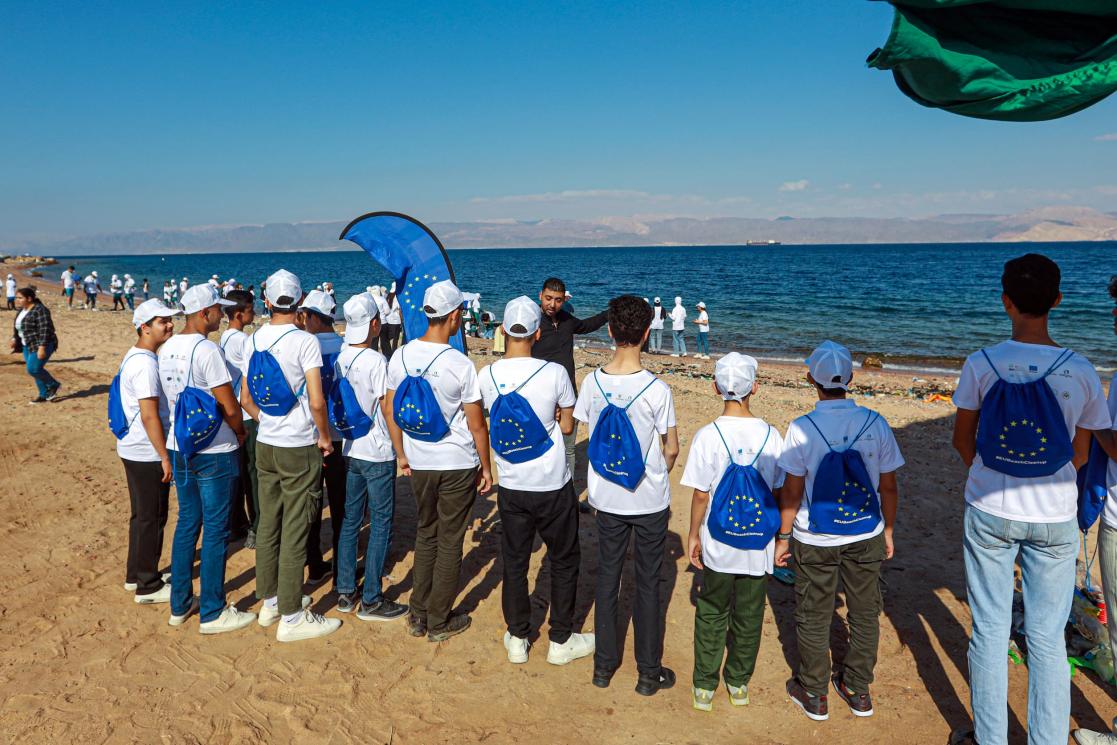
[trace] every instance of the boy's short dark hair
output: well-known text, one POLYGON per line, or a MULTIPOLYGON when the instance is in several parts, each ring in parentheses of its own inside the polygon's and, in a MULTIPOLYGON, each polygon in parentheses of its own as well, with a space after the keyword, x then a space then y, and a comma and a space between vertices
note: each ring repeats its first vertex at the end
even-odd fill
POLYGON ((1047 315, 1055 304, 1059 296, 1061 275, 1058 265, 1049 258, 1041 254, 1029 253, 1006 262, 1002 276, 1002 287, 1004 292, 1020 312, 1028 316, 1039 317, 1047 315))
POLYGON ((449 322, 454 315, 461 312, 461 309, 456 309, 442 316, 434 317, 428 317, 428 325, 436 327, 442 326, 449 322))
POLYGON ((246 311, 252 308, 254 304, 254 300, 251 294, 244 290, 230 290, 224 298, 236 304, 224 307, 224 311, 227 318, 231 320, 238 312, 246 311))
POLYGON ((543 290, 565 293, 566 287, 563 281, 556 277, 550 277, 545 280, 543 284, 543 290))
POLYGON ((610 300, 607 313, 608 325, 614 340, 618 346, 636 346, 642 343, 644 334, 650 326, 652 318, 652 308, 642 298, 631 295, 623 295, 610 300))

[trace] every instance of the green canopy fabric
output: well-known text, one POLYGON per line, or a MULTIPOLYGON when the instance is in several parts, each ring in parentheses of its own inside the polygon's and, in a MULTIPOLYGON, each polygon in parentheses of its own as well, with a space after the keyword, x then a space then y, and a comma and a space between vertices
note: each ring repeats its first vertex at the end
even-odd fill
POLYGON ((1117 0, 891 0, 895 14, 892 31, 884 47, 869 55, 869 67, 892 71, 900 90, 918 103, 964 116, 1006 121, 1044 121, 1068 115, 1093 105, 1117 89, 1117 0))

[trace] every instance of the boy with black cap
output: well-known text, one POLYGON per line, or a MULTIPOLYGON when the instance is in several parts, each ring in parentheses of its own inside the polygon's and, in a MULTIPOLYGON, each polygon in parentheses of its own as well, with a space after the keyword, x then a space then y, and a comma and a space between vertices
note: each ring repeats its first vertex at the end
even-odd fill
POLYGON ((450 613, 457 594, 464 534, 476 492, 487 493, 492 483, 488 438, 476 372, 469 358, 449 345, 449 340, 461 329, 464 298, 458 288, 447 279, 427 287, 422 305, 429 324, 426 333, 398 349, 389 362, 385 413, 402 475, 409 476, 418 508, 415 555, 408 627, 411 636, 427 636, 429 641, 439 642, 466 630, 471 623, 470 615, 450 613), (442 438, 432 442, 405 433, 396 422, 396 392, 408 377, 422 377, 429 385, 437 402, 438 412, 449 429, 442 438))
POLYGON ((819 400, 813 412, 790 423, 778 465, 786 475, 780 497, 781 525, 775 550, 775 565, 784 567, 793 556, 796 566, 796 625, 800 664, 797 674, 786 683, 789 697, 813 721, 828 719, 827 693, 830 683, 856 716, 865 717, 874 714, 869 690, 877 657, 882 600, 879 586, 882 563, 893 556, 893 531, 898 499, 896 471, 905 464, 891 429, 881 415, 861 407, 846 397, 854 371, 851 355, 845 347, 827 339, 809 355, 807 380, 816 388, 819 400), (830 628, 840 578, 845 590, 850 643, 840 670, 831 677, 830 628), (848 462, 847 457, 861 463, 859 481, 848 477, 844 484, 832 480, 834 456, 848 462), (837 517, 823 522, 821 516, 824 505, 832 508, 837 517))
POLYGON ((528 570, 536 533, 543 539, 550 564, 551 583, 549 647, 547 661, 560 666, 594 652, 594 635, 573 632, 580 559, 577 499, 565 457, 562 436, 573 431, 575 394, 565 369, 556 363, 533 359, 531 349, 539 336, 542 313, 538 303, 523 295, 506 304, 502 324, 507 339, 505 358, 479 371, 481 393, 492 420, 495 403, 513 392, 527 401, 546 438, 531 445, 534 457, 522 461, 513 448, 504 451, 512 460, 504 459, 497 439, 500 423, 493 423, 491 429, 498 472, 498 506, 501 518, 503 566, 502 603, 507 629, 503 639, 510 663, 527 662, 532 612, 528 589, 528 570))

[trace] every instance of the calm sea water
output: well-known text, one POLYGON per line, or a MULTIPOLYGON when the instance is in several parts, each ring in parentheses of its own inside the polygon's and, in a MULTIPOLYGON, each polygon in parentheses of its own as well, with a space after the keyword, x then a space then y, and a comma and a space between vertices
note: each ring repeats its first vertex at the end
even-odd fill
MULTIPOLYGON (((669 309, 676 295, 682 296, 692 319, 699 299, 707 304, 711 322, 711 345, 715 351, 741 350, 767 358, 798 359, 824 337, 842 342, 857 354, 882 353, 890 364, 954 368, 971 351, 1002 339, 1010 332, 1000 304, 999 276, 1005 260, 1030 251, 1045 253, 1061 265, 1064 301, 1051 317, 1054 338, 1084 354, 1101 369, 1117 368, 1117 346, 1106 283, 1117 270, 1117 242, 1068 244, 965 244, 718 247, 579 248, 459 250, 449 252, 460 287, 481 294, 483 306, 500 314, 506 301, 520 294, 536 296, 545 277, 560 276, 572 293, 575 315, 588 316, 604 308, 609 298, 622 293, 661 298, 669 309)), ((150 279, 153 293, 160 293, 164 279, 189 277, 193 284, 215 274, 257 286, 280 266, 299 274, 306 290, 325 280, 333 282, 341 300, 371 284, 389 284, 392 278, 363 252, 330 252, 224 254, 63 258, 86 272, 96 268, 102 278, 125 272, 150 279)))

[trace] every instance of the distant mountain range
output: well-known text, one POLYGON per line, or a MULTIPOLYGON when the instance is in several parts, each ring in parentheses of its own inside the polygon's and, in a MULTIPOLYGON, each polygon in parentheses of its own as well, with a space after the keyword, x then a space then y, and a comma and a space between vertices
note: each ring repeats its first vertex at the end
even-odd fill
MULTIPOLYGON (((430 227, 448 248, 567 247, 677 245, 736 245, 751 241, 775 241, 792 244, 1003 242, 1020 241, 1117 241, 1117 215, 1079 207, 1050 207, 1016 215, 953 214, 916 219, 893 219, 846 217, 756 219, 752 218, 605 218, 593 221, 559 220, 429 223, 430 227)), ((261 252, 353 249, 352 244, 336 240, 346 221, 165 229, 101 234, 0 246, 0 252, 60 256, 165 253, 261 252)))

